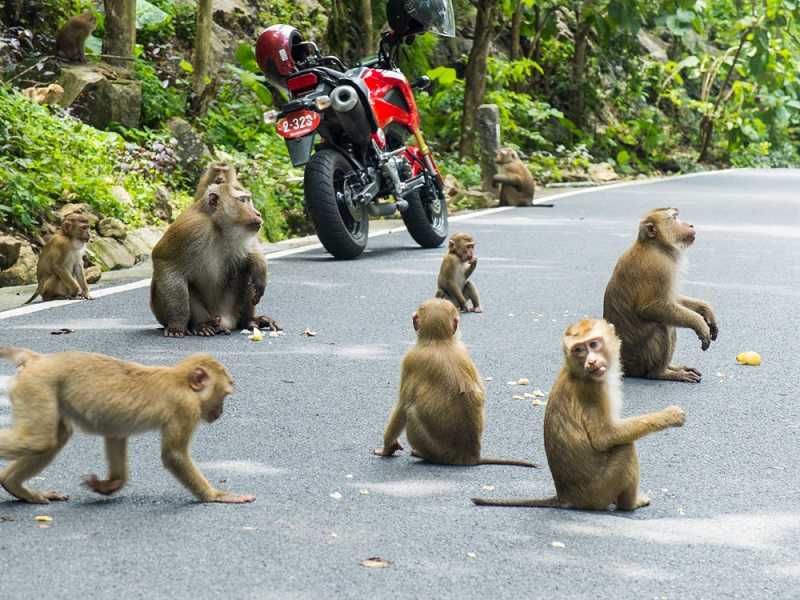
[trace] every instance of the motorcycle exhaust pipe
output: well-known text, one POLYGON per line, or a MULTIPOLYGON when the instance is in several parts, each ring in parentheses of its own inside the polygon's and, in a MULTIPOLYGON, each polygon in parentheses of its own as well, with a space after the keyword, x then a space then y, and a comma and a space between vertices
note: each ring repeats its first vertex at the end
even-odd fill
POLYGON ((332 107, 346 133, 356 144, 367 144, 370 138, 371 127, 367 119, 365 109, 353 87, 348 85, 340 85, 334 89, 330 95, 332 107))
POLYGON ((380 204, 372 203, 367 205, 367 210, 369 215, 375 217, 388 217, 393 215, 398 210, 403 214, 408 208, 408 203, 404 198, 396 202, 380 204))

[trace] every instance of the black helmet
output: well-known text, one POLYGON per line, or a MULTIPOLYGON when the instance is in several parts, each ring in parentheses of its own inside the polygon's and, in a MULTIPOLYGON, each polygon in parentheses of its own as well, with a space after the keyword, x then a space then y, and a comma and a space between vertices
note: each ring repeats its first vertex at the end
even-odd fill
POLYGON ((449 37, 455 37, 455 25, 454 12, 451 0, 389 0, 387 7, 387 18, 389 25, 393 32, 400 36, 414 35, 428 31, 449 37))

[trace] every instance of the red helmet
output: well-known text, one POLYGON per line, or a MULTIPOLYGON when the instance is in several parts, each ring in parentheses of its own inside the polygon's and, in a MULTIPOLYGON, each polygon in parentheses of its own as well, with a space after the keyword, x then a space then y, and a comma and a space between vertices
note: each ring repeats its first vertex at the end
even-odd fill
POLYGON ((307 59, 310 53, 309 46, 304 44, 304 40, 300 32, 290 25, 279 24, 268 27, 259 37, 256 44, 256 59, 259 67, 272 84, 285 88, 285 81, 290 75, 298 70, 297 63, 301 63, 307 59))

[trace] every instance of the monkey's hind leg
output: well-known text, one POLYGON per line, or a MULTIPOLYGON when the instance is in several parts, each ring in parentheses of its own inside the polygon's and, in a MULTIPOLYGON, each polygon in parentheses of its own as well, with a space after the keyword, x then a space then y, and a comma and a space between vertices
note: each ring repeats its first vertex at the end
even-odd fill
POLYGON ((109 468, 108 478, 105 480, 99 480, 96 475, 92 474, 85 479, 84 484, 93 491, 99 494, 106 495, 110 495, 118 491, 124 486, 128 479, 127 458, 127 438, 122 438, 106 437, 105 442, 106 456, 109 468))
POLYGON ((50 501, 66 501, 70 497, 58 493, 54 491, 38 492, 29 489, 24 486, 24 482, 39 474, 55 457, 71 437, 72 433, 71 427, 61 420, 58 427, 56 445, 49 450, 22 457, 10 463, 0 474, 0 484, 7 492, 20 500, 37 504, 46 504, 50 501))
POLYGON ((467 300, 471 300, 472 304, 471 312, 478 313, 483 313, 482 309, 480 305, 480 300, 477 288, 472 281, 468 281, 464 287, 464 295, 467 300))

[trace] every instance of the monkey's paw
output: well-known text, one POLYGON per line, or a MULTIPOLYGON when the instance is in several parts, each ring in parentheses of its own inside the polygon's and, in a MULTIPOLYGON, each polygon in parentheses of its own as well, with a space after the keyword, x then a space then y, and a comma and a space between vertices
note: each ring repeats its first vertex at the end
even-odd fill
POLYGON ((663 410, 670 426, 679 427, 683 426, 685 422, 685 413, 683 409, 677 406, 670 406, 663 410))
POLYGON ((83 485, 96 493, 103 495, 112 495, 121 489, 124 485, 124 480, 99 480, 96 475, 92 474, 84 479, 83 485))
POLYGON ((168 327, 164 327, 164 337, 180 338, 184 337, 187 333, 186 328, 168 327))
POLYGON ((402 445, 398 442, 395 442, 393 445, 387 448, 380 447, 373 450, 373 454, 384 457, 390 457, 394 455, 394 453, 403 449, 402 445))
POLYGON ((271 318, 267 316, 262 315, 254 317, 254 318, 249 325, 249 329, 255 327, 261 329, 265 328, 274 331, 282 331, 282 328, 271 318))
POLYGON ((256 497, 252 495, 237 495, 226 493, 212 501, 217 503, 236 504, 253 503, 256 499, 256 497))
POLYGON ((471 311, 471 312, 476 313, 482 313, 483 311, 481 307, 479 306, 477 307, 473 307, 471 311))

